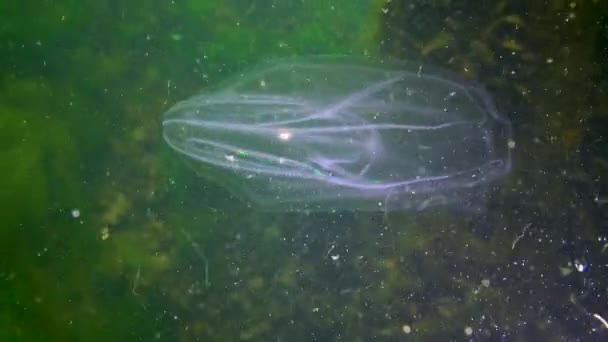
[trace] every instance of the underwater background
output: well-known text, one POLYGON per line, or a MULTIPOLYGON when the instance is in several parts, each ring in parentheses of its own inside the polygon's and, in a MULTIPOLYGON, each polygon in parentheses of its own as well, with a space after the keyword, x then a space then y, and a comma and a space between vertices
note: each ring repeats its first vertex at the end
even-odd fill
POLYGON ((0 341, 288 341, 602 340, 608 337, 608 133, 608 3, 603 1, 325 0, 258 0, 112 1, 94 2, 25 0, 0 2, 0 341), (347 55, 422 61, 483 84, 513 128, 512 171, 491 187, 483 215, 470 215, 439 206, 420 211, 263 212, 194 172, 162 141, 161 116, 175 103, 268 59, 312 55, 347 55))

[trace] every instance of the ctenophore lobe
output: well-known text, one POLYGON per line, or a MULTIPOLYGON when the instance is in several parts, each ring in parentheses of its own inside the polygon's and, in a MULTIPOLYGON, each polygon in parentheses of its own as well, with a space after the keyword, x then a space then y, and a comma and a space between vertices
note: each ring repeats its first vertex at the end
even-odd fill
POLYGON ((497 112, 492 101, 483 89, 465 82, 446 72, 432 70, 424 65, 392 64, 345 57, 318 57, 274 61, 233 78, 221 86, 178 103, 168 110, 163 119, 163 136, 170 147, 191 161, 202 176, 223 186, 243 200, 263 208, 282 211, 301 210, 315 211, 350 210, 420 210, 434 205, 453 204, 461 206, 483 197, 490 184, 509 173, 511 165, 509 143, 511 139, 511 123, 497 112))

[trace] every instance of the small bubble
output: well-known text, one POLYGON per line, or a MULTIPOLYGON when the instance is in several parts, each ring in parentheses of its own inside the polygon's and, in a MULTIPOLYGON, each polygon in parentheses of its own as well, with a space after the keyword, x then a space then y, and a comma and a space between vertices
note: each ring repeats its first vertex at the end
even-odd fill
POLYGON ((402 331, 406 334, 410 334, 412 331, 412 329, 410 325, 406 324, 405 323, 402 327, 402 331))
POLYGON ((473 334, 473 330, 472 327, 467 326, 466 328, 465 326, 464 332, 466 336, 471 336, 473 334))

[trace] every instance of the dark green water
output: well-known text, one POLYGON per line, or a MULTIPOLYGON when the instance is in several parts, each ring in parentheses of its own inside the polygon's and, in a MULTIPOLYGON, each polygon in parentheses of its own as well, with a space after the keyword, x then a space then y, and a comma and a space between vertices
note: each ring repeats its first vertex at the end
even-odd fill
POLYGON ((174 2, 137 0, 128 2, 4 1, 0 10, 0 341, 289 341, 602 340, 608 336, 608 269, 608 179, 608 5, 601 1, 346 1, 191 0, 174 2), (197 174, 162 142, 161 116, 172 104, 266 59, 322 54, 363 55, 420 61, 444 68, 484 84, 502 113, 513 123, 513 171, 490 189, 484 215, 473 216, 446 208, 433 208, 420 212, 267 213, 257 210, 197 174))

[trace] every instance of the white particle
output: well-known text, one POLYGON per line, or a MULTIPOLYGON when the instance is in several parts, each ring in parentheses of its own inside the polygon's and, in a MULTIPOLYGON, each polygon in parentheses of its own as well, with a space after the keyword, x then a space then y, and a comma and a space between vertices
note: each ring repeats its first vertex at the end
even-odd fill
POLYGON ((77 218, 80 217, 80 210, 75 208, 71 210, 71 214, 73 218, 77 218))
POLYGON ((110 232, 108 227, 104 227, 101 229, 100 236, 101 240, 104 241, 108 239, 110 235, 110 232))

